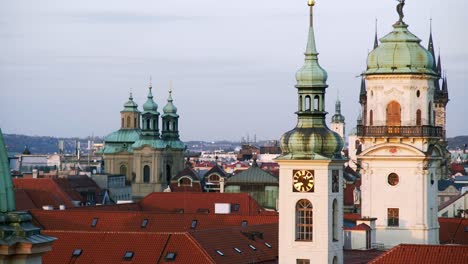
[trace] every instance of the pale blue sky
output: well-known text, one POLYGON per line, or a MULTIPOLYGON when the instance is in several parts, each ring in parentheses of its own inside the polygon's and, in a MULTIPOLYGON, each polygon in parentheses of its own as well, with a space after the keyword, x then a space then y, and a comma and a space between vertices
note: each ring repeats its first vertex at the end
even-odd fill
MULTIPOLYGON (((120 112, 131 88, 140 108, 146 99, 149 76, 153 77, 154 95, 161 111, 166 101, 169 82, 173 80, 175 105, 179 108, 181 136, 183 140, 238 140, 243 136, 257 134, 257 139, 276 139, 296 125, 296 105, 295 72, 303 63, 308 23, 307 0, 241 0, 231 1, 209 0, 138 0, 82 0, 78 1, 50 0, 0 0, 0 126, 4 132, 34 135, 69 136, 105 135, 119 128, 120 112)), ((398 17, 395 10, 396 0, 363 0, 359 1, 317 0, 315 22, 316 39, 320 63, 328 72, 327 108, 329 121, 334 112, 334 105, 339 89, 348 132, 353 127, 359 110, 358 97, 360 81, 357 77, 364 69, 368 50, 372 48, 374 33, 374 20, 378 18, 379 38, 388 33, 398 17)), ((433 17, 433 31, 436 50, 441 50, 443 66, 449 77, 448 136, 468 134, 468 123, 463 116, 468 95, 465 91, 468 80, 468 52, 467 48, 468 4, 466 0, 406 0, 405 21, 410 25, 409 30, 422 39, 422 45, 426 47, 429 34, 429 18, 433 17)))

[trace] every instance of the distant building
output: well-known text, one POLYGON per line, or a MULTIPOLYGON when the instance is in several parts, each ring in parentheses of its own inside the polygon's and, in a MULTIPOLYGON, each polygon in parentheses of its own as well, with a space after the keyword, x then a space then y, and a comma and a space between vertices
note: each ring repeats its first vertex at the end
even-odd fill
POLYGON ((184 153, 186 146, 179 138, 178 118, 177 109, 173 103, 172 95, 170 90, 166 106, 163 109, 161 131, 161 135, 159 128, 159 118, 158 105, 153 101, 152 88, 150 85, 146 103, 143 106, 143 112, 138 111, 138 106, 133 100, 132 94, 130 96, 129 101, 124 104, 124 108, 121 112, 121 128, 106 137, 104 146, 99 152, 103 154, 105 173, 126 175, 127 180, 131 182, 133 195, 135 197, 140 198, 152 192, 160 192, 170 184, 171 179, 175 176, 177 172, 182 170, 184 166, 184 153))
POLYGON ((120 201, 132 201, 133 197, 132 196, 132 191, 131 187, 128 183, 126 175, 117 175, 99 174, 97 175, 92 175, 92 178, 101 189, 109 191, 108 192, 109 197, 113 203, 117 203, 120 201))

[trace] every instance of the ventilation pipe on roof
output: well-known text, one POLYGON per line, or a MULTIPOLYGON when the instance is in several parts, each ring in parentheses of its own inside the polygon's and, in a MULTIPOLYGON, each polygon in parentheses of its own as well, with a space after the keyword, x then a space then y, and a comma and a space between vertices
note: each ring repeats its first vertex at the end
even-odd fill
POLYGON ((66 206, 62 204, 60 205, 59 206, 60 211, 61 210, 65 210, 66 208, 66 206))

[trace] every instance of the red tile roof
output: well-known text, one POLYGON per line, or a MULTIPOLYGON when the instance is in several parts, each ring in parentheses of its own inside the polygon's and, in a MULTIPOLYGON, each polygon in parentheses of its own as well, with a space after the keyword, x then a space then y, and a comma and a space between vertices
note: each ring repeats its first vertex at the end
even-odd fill
POLYGON ((374 250, 344 250, 344 263, 349 264, 361 264, 368 263, 368 262, 385 253, 385 251, 383 251, 372 249, 374 250))
POLYGON ((468 218, 439 218, 439 223, 440 227, 439 234, 439 239, 441 244, 459 244, 468 245, 468 233, 464 231, 468 226, 468 218))
POLYGON ((175 260, 169 263, 213 263, 209 256, 185 233, 172 234, 166 233, 142 233, 138 232, 130 233, 106 232, 95 232, 81 231, 77 232, 63 231, 55 231, 47 230, 42 233, 59 238, 53 245, 53 250, 47 253, 43 257, 43 262, 49 264, 78 263, 98 263, 103 264, 126 263, 166 263, 165 258, 167 252, 176 252, 175 260), (125 261, 123 257, 126 251, 132 251, 134 254, 131 261, 125 261), (82 249, 81 255, 73 258, 72 253, 76 249, 82 249))
MULTIPOLYGON (((16 178, 12 180, 16 191, 21 190, 25 190, 25 191, 36 206, 33 208, 41 208, 45 205, 51 205, 57 207, 62 204, 68 207, 73 207, 72 200, 80 199, 82 197, 77 193, 75 193, 72 196, 69 191, 65 191, 58 183, 57 185, 56 179, 48 178, 41 178, 33 179, 35 178, 21 179, 16 178)), ((24 198, 24 194, 20 194, 21 198, 18 208, 27 209, 33 209, 31 208, 23 208, 31 206, 30 202, 25 202, 24 198), (26 204, 22 204, 23 201, 26 204)))
POLYGON ((368 263, 375 264, 406 264, 410 263, 415 264, 419 263, 424 264, 440 264, 444 263, 457 264, 466 264, 468 261, 468 246, 462 245, 418 245, 402 244, 395 247, 368 263))
POLYGON ((177 208, 184 209, 184 213, 196 213, 200 209, 208 209, 210 213, 214 213, 215 203, 220 203, 239 204, 239 210, 236 212, 231 209, 231 214, 244 215, 258 215, 260 214, 277 215, 277 212, 267 212, 252 198, 246 193, 212 193, 190 192, 169 192, 165 193, 161 192, 156 192, 150 194, 141 200, 139 203, 143 211, 163 211, 172 212, 177 208))
POLYGON ((214 228, 231 227, 241 227, 242 221, 247 220, 249 225, 253 225, 278 223, 278 216, 261 215, 253 216, 231 215, 197 214, 181 214, 167 213, 145 212, 118 211, 76 210, 66 210, 62 211, 58 210, 51 211, 39 210, 31 210, 35 223, 48 230, 98 231, 105 232, 180 232, 192 230, 191 226, 193 220, 197 220, 197 224, 195 230, 201 230, 214 228), (140 227, 144 219, 149 219, 146 228, 140 227), (98 219, 96 226, 92 228, 91 224, 94 218, 98 219))

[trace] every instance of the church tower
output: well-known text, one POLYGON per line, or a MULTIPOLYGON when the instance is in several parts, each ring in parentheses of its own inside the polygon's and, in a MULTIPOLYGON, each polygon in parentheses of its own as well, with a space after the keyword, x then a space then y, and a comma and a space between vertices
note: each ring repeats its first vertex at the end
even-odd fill
POLYGON ((332 130, 341 136, 344 142, 346 141, 345 138, 345 119, 343 115, 341 113, 341 103, 339 99, 338 98, 335 104, 335 113, 332 117, 331 126, 332 130))
POLYGON ((341 154, 343 143, 342 138, 326 126, 325 97, 327 74, 325 70, 319 65, 315 43, 313 24, 313 8, 316 1, 310 0, 310 25, 304 65, 296 74, 298 95, 297 127, 281 136, 282 155, 276 159, 280 166, 279 215, 279 263, 343 263, 343 237, 342 233, 343 219, 343 208, 342 171, 344 163, 341 154))
POLYGON ((130 94, 129 99, 124 105, 124 109, 121 112, 121 129, 139 129, 140 127, 140 113, 138 110, 138 105, 133 101, 133 97, 131 92, 130 94))
POLYGON ((403 12, 404 0, 401 0, 397 8, 400 18, 393 26, 393 31, 380 39, 380 45, 370 52, 367 59, 367 68, 363 75, 363 82, 360 95, 360 100, 362 107, 362 121, 357 127, 357 134, 360 144, 360 152, 357 157, 362 177, 362 217, 376 217, 376 242, 391 247, 401 243, 424 244, 439 244, 439 227, 437 219, 437 180, 443 173, 445 150, 444 145, 444 128, 440 126, 434 113, 440 75, 437 71, 433 53, 420 45, 421 40, 408 30, 408 26, 403 20, 403 12))
POLYGON ((159 138, 159 112, 157 111, 158 107, 158 105, 154 102, 152 92, 152 86, 150 82, 150 84, 147 99, 143 106, 142 121, 142 134, 143 136, 147 136, 155 138, 159 138))

